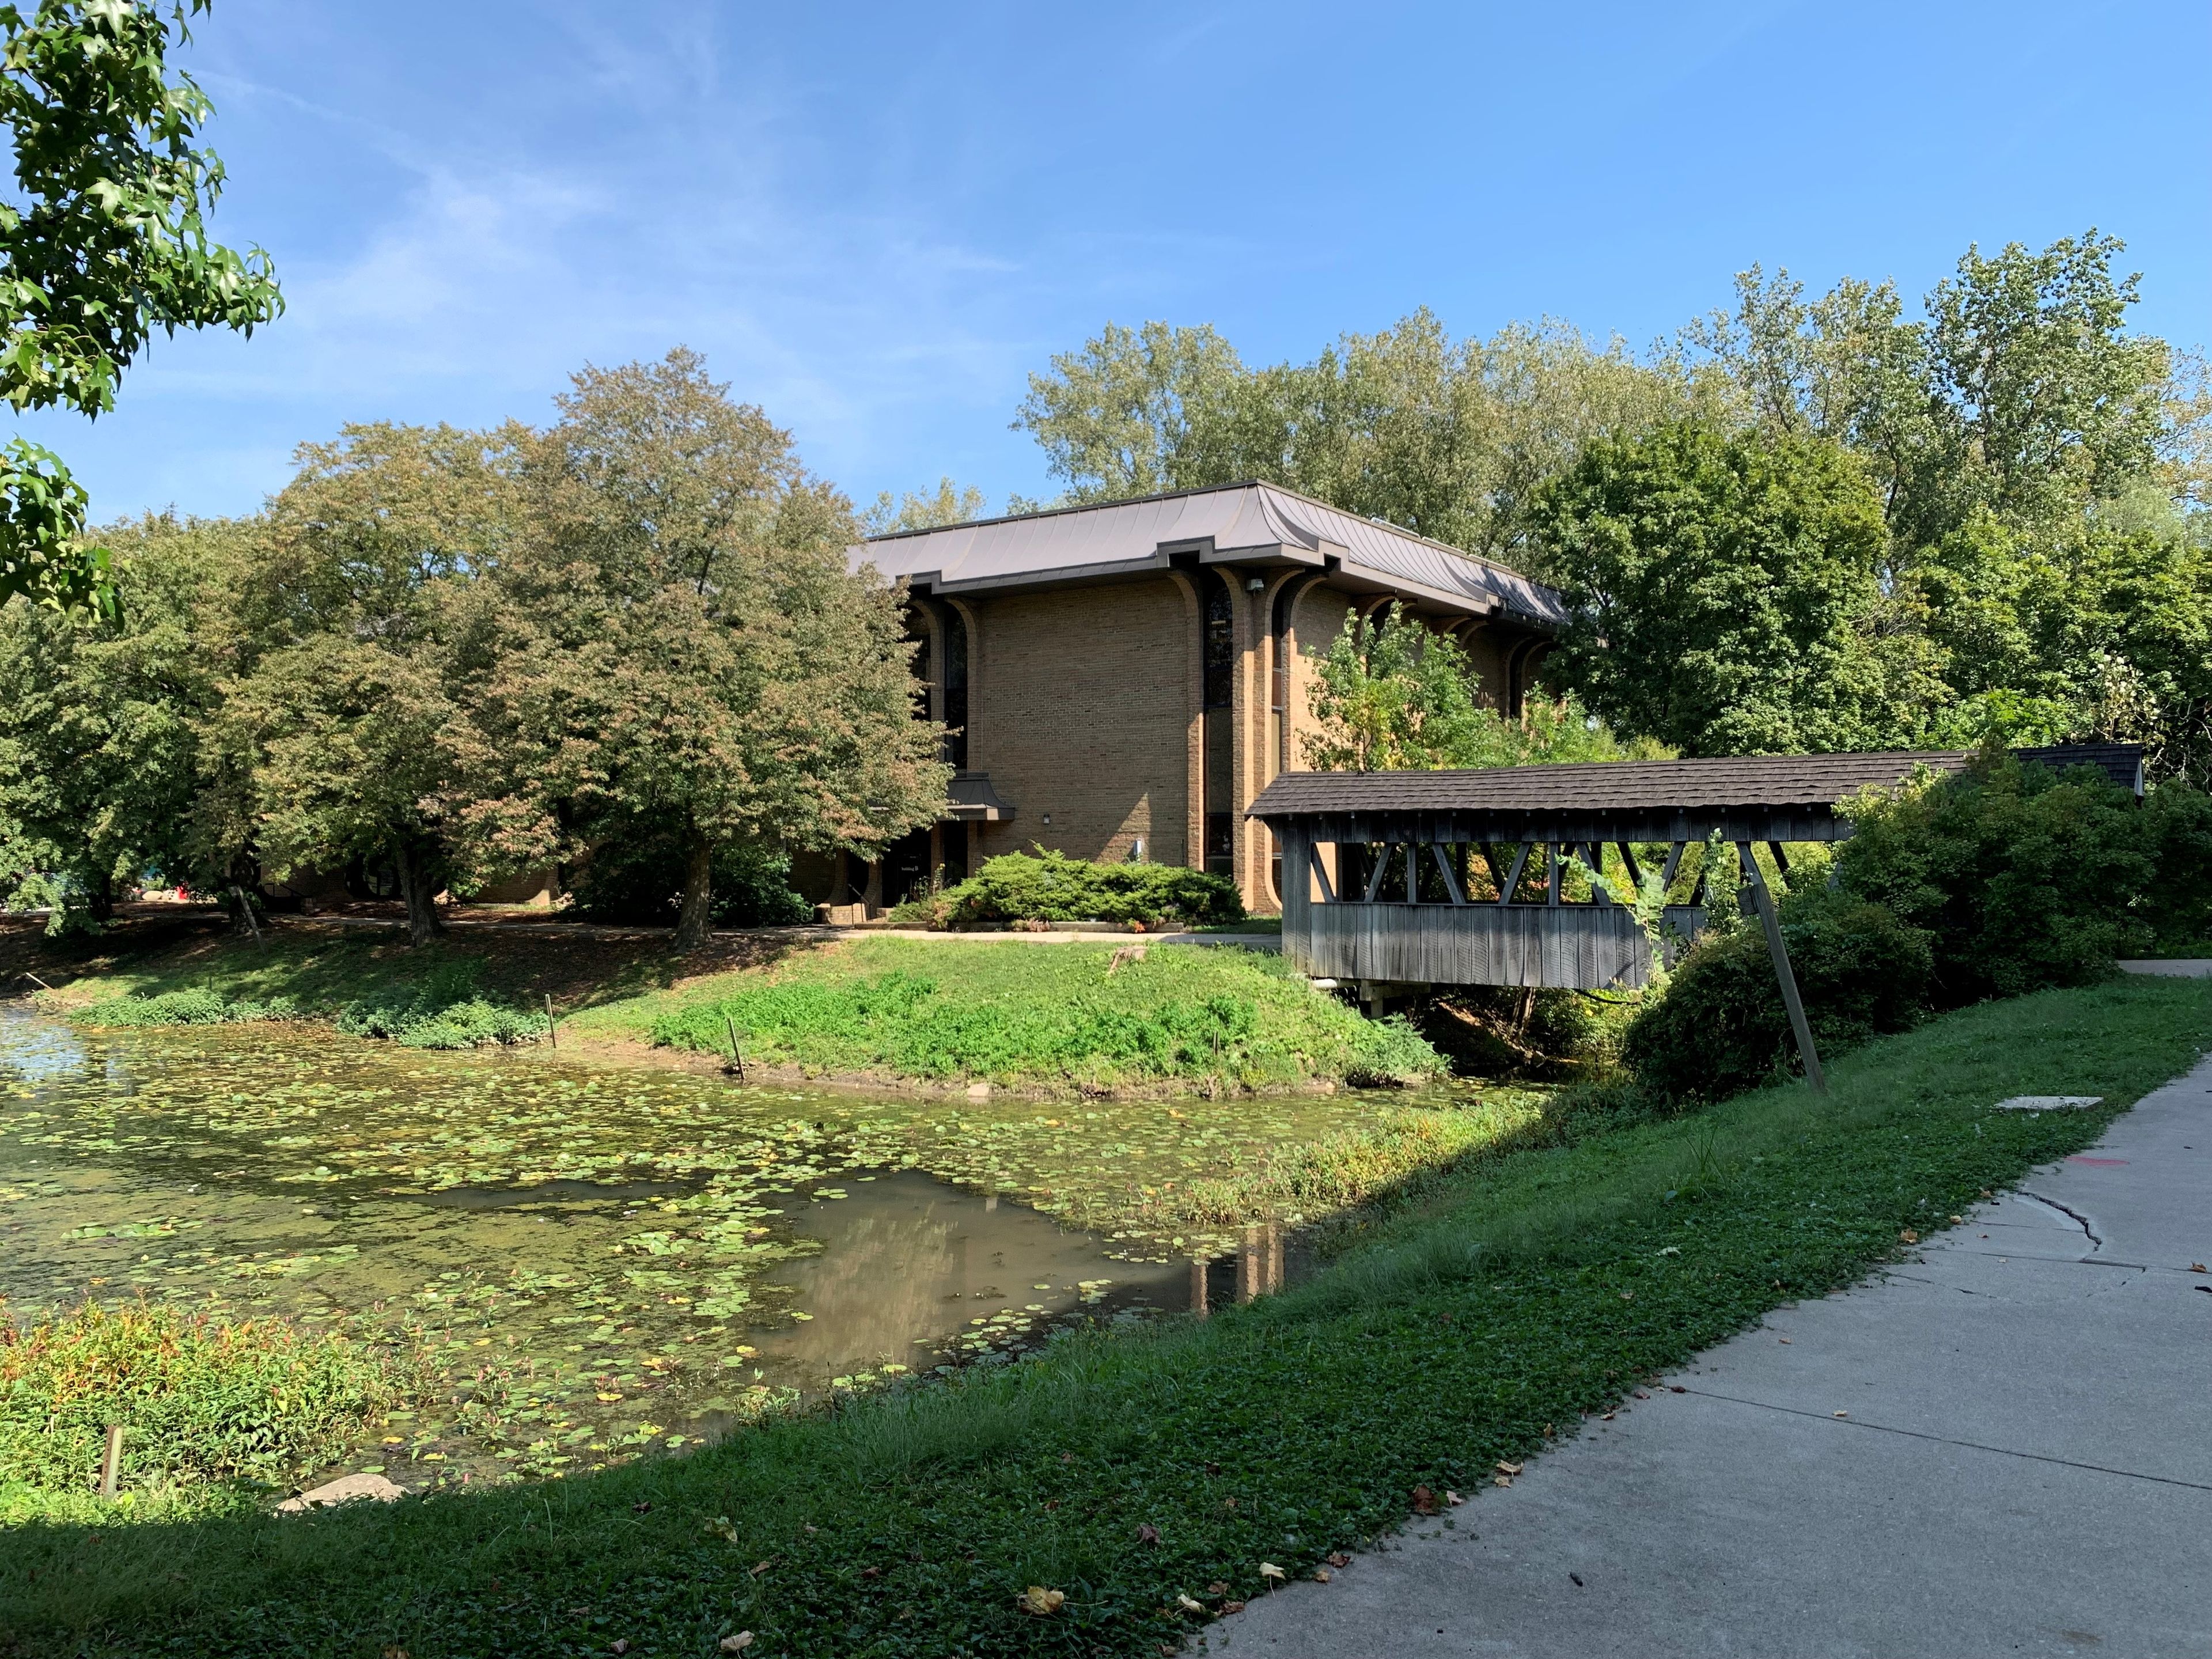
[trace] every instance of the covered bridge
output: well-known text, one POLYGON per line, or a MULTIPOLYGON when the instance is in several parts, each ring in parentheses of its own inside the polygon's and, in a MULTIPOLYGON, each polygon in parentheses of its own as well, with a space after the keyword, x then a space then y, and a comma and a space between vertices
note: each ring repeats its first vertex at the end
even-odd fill
MULTIPOLYGON (((1565 764, 1507 769, 1364 773, 1290 772, 1273 780, 1249 811, 1273 831, 1281 858, 1284 951, 1301 972, 1380 988, 1470 985, 1633 988, 1647 982, 1651 948, 1632 909, 1617 902, 1601 878, 1613 857, 1639 887, 1644 872, 1635 848, 1666 846, 1660 875, 1671 889, 1689 847, 1717 840, 1735 848, 1745 896, 1759 911, 1810 1077, 1820 1077, 1765 875, 1751 849, 1766 842, 1776 872, 1787 881, 1787 844, 1840 841, 1851 832, 1835 804, 1869 786, 1892 787, 1924 768, 1941 774, 1964 770, 1975 751, 1937 750, 1565 764), (1590 896, 1575 902, 1571 885, 1590 896)), ((2098 743, 2014 750, 2021 758, 2061 767, 2087 764, 2140 793, 2141 746, 2098 743)), ((1673 931, 1686 939, 1703 924, 1706 872, 1701 866, 1686 902, 1666 908, 1673 931)))

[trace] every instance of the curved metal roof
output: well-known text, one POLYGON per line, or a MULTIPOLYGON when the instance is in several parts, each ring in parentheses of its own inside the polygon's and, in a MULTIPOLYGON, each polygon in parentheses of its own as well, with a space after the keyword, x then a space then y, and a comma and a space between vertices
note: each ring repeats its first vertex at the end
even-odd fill
POLYGON ((1283 562, 1322 568, 1333 562, 1342 573, 1423 600, 1480 615, 1502 612, 1527 622, 1557 627, 1568 618, 1558 592, 1505 568, 1390 525, 1366 520, 1273 484, 1245 483, 881 536, 848 550, 849 562, 950 592, 1079 580, 1166 568, 1172 554, 1197 552, 1203 562, 1283 562))

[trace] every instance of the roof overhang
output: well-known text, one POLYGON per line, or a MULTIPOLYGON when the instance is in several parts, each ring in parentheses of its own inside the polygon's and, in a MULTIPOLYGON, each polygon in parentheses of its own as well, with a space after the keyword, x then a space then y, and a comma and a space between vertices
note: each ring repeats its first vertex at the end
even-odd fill
POLYGON ((947 805, 942 816, 947 820, 963 822, 1006 822, 1016 817, 1016 808, 998 796, 987 771, 961 771, 956 772, 948 788, 947 805))

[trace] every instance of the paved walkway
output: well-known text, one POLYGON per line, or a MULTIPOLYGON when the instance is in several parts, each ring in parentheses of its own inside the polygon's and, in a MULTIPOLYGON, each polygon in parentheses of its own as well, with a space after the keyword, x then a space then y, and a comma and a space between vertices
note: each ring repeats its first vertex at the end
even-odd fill
POLYGON ((1212 1628, 1208 1649, 1247 1659, 1421 1659, 1422 1656, 1960 1659, 1996 1655, 2212 1656, 2212 1278, 2191 1265, 2212 1262, 2212 1060, 2139 1103, 2092 1152, 2041 1170, 1876 1282, 1771 1315, 1764 1326, 1706 1353, 1652 1394, 1452 1513, 1323 1583, 1291 1585, 1212 1628))

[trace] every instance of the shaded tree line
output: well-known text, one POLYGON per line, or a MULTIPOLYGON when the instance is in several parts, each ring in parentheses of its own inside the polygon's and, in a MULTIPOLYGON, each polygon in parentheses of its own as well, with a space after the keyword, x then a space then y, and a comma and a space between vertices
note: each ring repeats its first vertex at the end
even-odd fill
POLYGON ((14 605, 0 609, 0 876, 15 902, 53 905, 57 927, 101 920, 124 884, 151 868, 249 910, 262 880, 372 860, 392 868, 416 942, 437 931, 436 895, 614 847, 665 843, 682 861, 681 945, 704 936, 716 855, 739 843, 873 851, 939 812, 946 781, 935 729, 918 721, 901 595, 845 559, 857 526, 846 498, 802 466, 789 434, 708 378, 698 356, 679 349, 661 361, 579 373, 544 428, 514 422, 489 432, 369 423, 300 450, 296 477, 252 519, 153 519, 107 532, 118 614, 14 605))

